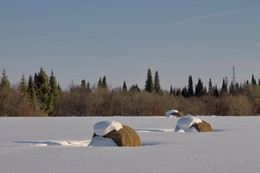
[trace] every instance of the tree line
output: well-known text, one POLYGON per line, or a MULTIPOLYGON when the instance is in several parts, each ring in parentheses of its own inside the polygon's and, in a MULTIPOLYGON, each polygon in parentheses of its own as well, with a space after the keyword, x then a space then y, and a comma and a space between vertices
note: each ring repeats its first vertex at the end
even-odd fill
POLYGON ((260 78, 257 82, 253 74, 251 79, 240 84, 232 81, 229 85, 227 77, 223 78, 222 86, 219 89, 216 84, 214 87, 210 78, 207 86, 203 84, 203 81, 199 78, 196 84, 194 84, 192 76, 188 76, 188 84, 182 88, 174 88, 171 86, 169 91, 162 89, 160 85, 159 73, 156 71, 153 78, 152 70, 148 69, 144 89, 141 89, 137 84, 133 84, 128 88, 126 81, 123 80, 122 87, 112 88, 108 87, 106 76, 100 77, 97 83, 92 85, 84 79, 83 79, 79 85, 71 85, 68 90, 62 90, 57 81, 52 70, 49 77, 42 67, 39 72, 29 76, 28 81, 23 74, 20 83, 16 85, 10 84, 6 70, 3 70, 0 85, 0 116, 112 116, 116 115, 129 116, 145 116, 154 115, 161 116, 169 109, 176 109, 181 111, 186 114, 203 115, 230 115, 239 116, 260 114, 260 78))

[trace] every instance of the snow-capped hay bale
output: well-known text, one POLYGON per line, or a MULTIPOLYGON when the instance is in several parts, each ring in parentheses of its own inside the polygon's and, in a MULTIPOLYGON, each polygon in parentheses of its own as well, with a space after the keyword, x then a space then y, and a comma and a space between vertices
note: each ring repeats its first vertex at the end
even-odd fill
POLYGON ((105 138, 109 138, 113 139, 118 146, 125 146, 129 147, 142 146, 141 141, 139 136, 134 129, 128 126, 124 125, 123 124, 123 128, 117 131, 116 130, 112 131, 103 137, 105 138))
POLYGON ((199 131, 197 132, 212 132, 213 131, 211 125, 208 123, 202 120, 202 122, 200 123, 196 123, 191 126, 195 128, 199 131))
POLYGON ((180 112, 177 110, 172 109, 167 111, 166 110, 165 116, 169 118, 174 117, 172 116, 180 117, 184 117, 184 115, 180 112))
POLYGON ((182 118, 180 118, 177 122, 177 124, 175 130, 177 132, 211 132, 212 130, 211 125, 208 123, 200 119, 193 116, 186 116, 182 118))
POLYGON ((138 135, 135 131, 135 130, 130 127, 129 127, 118 122, 112 121, 102 121, 97 123, 96 123, 93 128, 94 130, 94 134, 91 141, 90 146, 137 146, 141 146, 141 141, 138 135))

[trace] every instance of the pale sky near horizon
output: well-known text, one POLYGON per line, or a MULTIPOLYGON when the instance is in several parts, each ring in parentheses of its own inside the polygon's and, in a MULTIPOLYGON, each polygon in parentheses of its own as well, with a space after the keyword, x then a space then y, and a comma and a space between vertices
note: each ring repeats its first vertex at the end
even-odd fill
POLYGON ((200 77, 207 87, 209 78, 220 87, 223 79, 226 75, 230 82, 232 75, 232 67, 235 66, 237 82, 242 83, 246 79, 251 80, 252 73, 258 80, 260 76, 260 0, 145 0, 43 0, 1 0, 0 5, 0 70, 6 69, 9 79, 13 84, 19 82, 23 73, 26 78, 38 72, 41 67, 49 74, 53 71, 62 88, 67 88, 73 82, 79 85, 82 78, 94 85, 100 77, 106 76, 108 84, 114 87, 122 86, 124 79, 129 87, 133 84, 138 84, 139 88, 144 88, 148 67, 152 70, 153 74, 158 70, 162 89, 169 89, 171 85, 175 87, 183 87, 188 84, 188 76, 192 74, 194 85, 200 77))

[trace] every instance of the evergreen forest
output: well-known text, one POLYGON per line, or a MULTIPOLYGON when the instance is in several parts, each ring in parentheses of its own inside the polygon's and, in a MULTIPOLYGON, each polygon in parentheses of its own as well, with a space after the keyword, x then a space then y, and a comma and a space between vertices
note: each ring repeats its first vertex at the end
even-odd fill
POLYGON ((153 75, 152 70, 148 68, 146 81, 143 81, 145 85, 143 89, 135 84, 128 86, 126 81, 122 81, 122 86, 115 88, 109 87, 106 76, 100 77, 96 84, 91 84, 84 79, 77 85, 73 84, 66 90, 62 90, 52 70, 50 76, 41 67, 39 71, 33 75, 30 75, 27 80, 23 74, 19 83, 15 85, 10 83, 6 70, 3 69, 0 84, 0 116, 163 116, 168 109, 177 109, 185 114, 200 115, 242 116, 255 115, 260 115, 260 79, 255 79, 254 75, 243 83, 237 83, 234 81, 228 83, 227 77, 223 77, 223 82, 220 88, 213 84, 210 78, 205 84, 199 77, 198 81, 193 81, 191 74, 187 79, 187 85, 182 88, 174 88, 171 86, 169 91, 161 89, 158 70, 153 75))

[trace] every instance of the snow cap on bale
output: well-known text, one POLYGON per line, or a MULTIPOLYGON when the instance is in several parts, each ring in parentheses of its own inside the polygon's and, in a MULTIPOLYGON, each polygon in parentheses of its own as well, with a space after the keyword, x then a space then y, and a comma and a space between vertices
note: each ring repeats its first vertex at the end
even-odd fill
POLYGON ((112 131, 115 131, 113 130, 117 131, 123 128, 122 124, 118 122, 114 121, 101 121, 97 123, 96 123, 93 128, 94 129, 94 133, 98 136, 104 136, 112 131))

